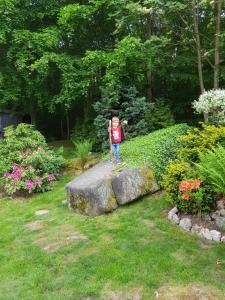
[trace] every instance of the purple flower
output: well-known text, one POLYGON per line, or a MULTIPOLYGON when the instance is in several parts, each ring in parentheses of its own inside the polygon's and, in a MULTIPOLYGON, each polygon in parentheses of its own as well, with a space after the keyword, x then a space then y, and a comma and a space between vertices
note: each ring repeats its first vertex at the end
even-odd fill
POLYGON ((49 174, 47 177, 47 180, 50 181, 55 180, 55 176, 53 174, 49 174))
POLYGON ((42 181, 38 178, 37 178, 35 179, 34 180, 34 184, 39 185, 41 182, 42 181))
POLYGON ((31 184, 31 181, 28 179, 25 180, 26 184, 31 184))
POLYGON ((27 183, 27 190, 31 190, 33 188, 33 184, 31 183, 27 183))
POLYGON ((12 177, 20 179, 22 177, 20 173, 16 173, 12 175, 14 176, 12 177))
POLYGON ((5 173, 4 176, 7 177, 11 177, 11 174, 9 173, 5 173))

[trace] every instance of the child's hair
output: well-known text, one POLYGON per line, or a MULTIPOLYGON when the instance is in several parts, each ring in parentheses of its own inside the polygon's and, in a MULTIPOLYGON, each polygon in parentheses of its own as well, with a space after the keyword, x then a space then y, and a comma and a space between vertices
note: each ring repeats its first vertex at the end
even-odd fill
POLYGON ((119 118, 117 116, 113 116, 112 119, 112 121, 119 121, 119 118))

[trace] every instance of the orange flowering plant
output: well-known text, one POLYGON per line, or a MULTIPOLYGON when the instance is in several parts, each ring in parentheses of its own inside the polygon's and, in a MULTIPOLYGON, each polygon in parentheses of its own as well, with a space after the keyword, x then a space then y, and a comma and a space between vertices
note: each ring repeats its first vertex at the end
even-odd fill
POLYGON ((207 188, 200 179, 193 179, 189 180, 182 180, 179 184, 179 189, 177 203, 177 207, 181 212, 186 213, 196 214, 196 213, 200 214, 203 211, 209 211, 212 201, 211 193, 207 191, 207 188))

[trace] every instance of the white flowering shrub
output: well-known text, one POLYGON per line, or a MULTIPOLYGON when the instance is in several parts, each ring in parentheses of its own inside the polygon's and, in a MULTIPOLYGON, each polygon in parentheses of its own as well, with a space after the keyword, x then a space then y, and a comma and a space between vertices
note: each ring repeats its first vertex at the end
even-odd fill
POLYGON ((199 113, 203 113, 208 115, 208 119, 210 123, 213 123, 225 125, 225 90, 221 89, 216 89, 218 90, 211 90, 207 91, 200 95, 199 99, 193 102, 193 106, 196 112, 199 113))

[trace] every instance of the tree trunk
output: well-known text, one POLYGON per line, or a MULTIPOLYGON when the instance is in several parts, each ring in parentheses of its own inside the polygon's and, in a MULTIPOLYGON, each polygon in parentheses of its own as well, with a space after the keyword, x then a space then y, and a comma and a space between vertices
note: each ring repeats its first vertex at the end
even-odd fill
POLYGON ((33 101, 31 101, 30 106, 30 111, 31 123, 35 128, 36 126, 36 118, 37 114, 36 113, 36 109, 35 105, 33 101))
MULTIPOLYGON (((199 13, 198 8, 198 0, 192 0, 193 19, 194 23, 194 30, 196 46, 197 61, 198 71, 199 82, 201 94, 204 93, 205 90, 204 85, 203 72, 201 54, 201 44, 199 30, 199 21, 198 17, 199 13)), ((207 125, 208 121, 208 114, 206 113, 204 113, 204 121, 207 125)))
MULTIPOLYGON (((150 63, 148 63, 147 68, 146 76, 147 82, 147 98, 149 102, 152 102, 153 98, 152 87, 152 75, 150 63)), ((150 39, 152 35, 152 20, 150 12, 147 17, 147 27, 146 36, 146 40, 150 39)))
POLYGON ((216 0, 215 4, 216 10, 216 17, 215 15, 216 20, 216 24, 215 41, 215 57, 214 74, 214 89, 218 89, 219 87, 219 76, 220 58, 220 32, 221 18, 222 0, 216 0))
POLYGON ((70 130, 69 115, 67 109, 66 112, 66 120, 67 134, 67 140, 71 139, 70 138, 70 130))
POLYGON ((192 3, 193 12, 194 28, 195 37, 196 47, 197 61, 198 69, 198 73, 200 89, 201 93, 203 93, 205 89, 204 86, 203 73, 202 69, 201 50, 201 46, 199 30, 198 11, 198 2, 195 1, 197 0, 193 0, 192 3))

